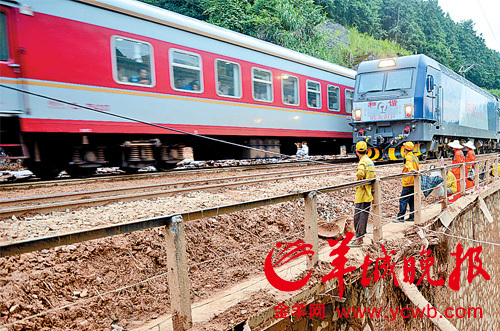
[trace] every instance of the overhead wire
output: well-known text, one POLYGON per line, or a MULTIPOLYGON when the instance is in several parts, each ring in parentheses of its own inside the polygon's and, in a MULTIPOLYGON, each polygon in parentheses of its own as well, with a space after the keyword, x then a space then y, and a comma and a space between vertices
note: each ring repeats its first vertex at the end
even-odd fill
POLYGON ((496 35, 492 28, 487 16, 486 15, 479 0, 476 0, 482 13, 485 20, 489 28, 492 35, 496 42, 498 47, 499 47, 499 53, 500 51, 500 43, 496 37, 496 35))

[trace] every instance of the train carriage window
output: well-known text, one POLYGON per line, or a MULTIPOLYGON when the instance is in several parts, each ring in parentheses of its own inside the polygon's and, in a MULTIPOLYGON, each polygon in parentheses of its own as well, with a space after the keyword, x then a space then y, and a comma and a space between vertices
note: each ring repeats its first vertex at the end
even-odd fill
POLYGON ((180 50, 170 49, 170 56, 171 80, 173 90, 174 89, 194 93, 199 93, 203 92, 202 67, 202 61, 200 55, 195 53, 180 50))
POLYGON ((299 95, 298 86, 299 86, 297 77, 292 76, 285 74, 281 74, 282 82, 282 91, 283 103, 287 105, 299 105, 299 95))
POLYGON ((134 40, 116 36, 112 38, 115 51, 114 54, 114 61, 115 68, 114 72, 116 81, 122 84, 133 85, 138 85, 152 87, 154 84, 154 71, 152 63, 152 46, 148 43, 141 41, 134 40))
POLYGON ((321 87, 320 83, 311 81, 307 81, 307 103, 308 107, 317 109, 321 108, 321 87))
POLYGON ((255 100, 262 101, 273 102, 272 75, 270 71, 264 69, 252 68, 253 96, 255 100))
POLYGON ((354 91, 352 90, 346 89, 345 92, 345 101, 346 113, 352 113, 353 105, 353 97, 354 91))
POLYGON ((216 59, 216 70, 217 94, 222 96, 229 97, 239 98, 242 96, 241 81, 241 69, 240 64, 224 60, 216 59))
POLYGON ((5 13, 1 12, 0 13, 0 61, 7 61, 9 58, 8 46, 6 17, 5 13))
POLYGON ((340 107, 339 98, 340 96, 339 87, 330 85, 328 85, 328 109, 332 111, 340 111, 340 107))

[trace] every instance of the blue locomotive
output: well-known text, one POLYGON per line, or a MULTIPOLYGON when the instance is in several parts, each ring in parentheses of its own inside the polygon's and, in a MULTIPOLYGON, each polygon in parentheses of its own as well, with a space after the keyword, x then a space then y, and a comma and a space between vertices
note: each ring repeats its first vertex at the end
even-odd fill
POLYGON ((356 76, 352 120, 354 143, 361 140, 366 141, 370 148, 370 158, 375 159, 382 158, 395 160, 401 158, 402 146, 405 141, 415 141, 415 154, 422 158, 448 156, 447 142, 455 139, 464 140, 473 140, 480 154, 499 148, 499 100, 495 97, 436 61, 424 55, 409 56, 371 61, 361 63, 356 76))

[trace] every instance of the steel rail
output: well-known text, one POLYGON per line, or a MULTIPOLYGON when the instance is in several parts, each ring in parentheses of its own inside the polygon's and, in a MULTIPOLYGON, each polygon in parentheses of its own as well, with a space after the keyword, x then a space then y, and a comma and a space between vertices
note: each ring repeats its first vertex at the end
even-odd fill
POLYGON ((212 217, 224 214, 277 204, 304 198, 311 192, 329 193, 359 186, 375 182, 375 178, 316 189, 256 200, 189 212, 142 220, 99 227, 88 230, 84 230, 69 232, 64 234, 14 242, 0 243, 0 257, 5 257, 63 245, 75 244, 90 240, 103 238, 126 233, 169 225, 173 217, 180 216, 186 221, 191 221, 207 217, 212 217))
MULTIPOLYGON (((207 217, 212 217, 224 214, 267 206, 299 199, 305 199, 311 192, 324 193, 330 193, 369 184, 373 184, 376 180, 375 178, 342 184, 314 189, 295 193, 228 205, 178 214, 106 226, 99 227, 88 230, 75 231, 59 235, 25 240, 14 242, 0 243, 0 257, 5 257, 63 245, 79 243, 90 240, 103 238, 126 233, 169 225, 173 217, 180 216, 187 221, 191 221, 207 217)), ((392 179, 403 177, 406 175, 399 174, 395 176, 388 176, 392 179)), ((384 177, 380 180, 386 180, 389 178, 384 177)), ((451 165, 444 168, 452 167, 451 165)))
POLYGON ((165 189, 167 187, 184 187, 188 185, 223 181, 238 180, 260 176, 262 177, 299 172, 308 172, 328 169, 330 167, 317 167, 315 168, 277 171, 273 172, 254 174, 208 178, 196 179, 183 181, 167 182, 119 187, 91 190, 79 191, 42 195, 14 198, 0 199, 0 208, 8 208, 14 205, 20 205, 32 202, 41 203, 65 201, 80 197, 85 197, 91 195, 95 197, 102 196, 106 196, 128 192, 139 192, 150 189, 157 188, 165 189))
MULTIPOLYGON (((314 164, 314 160, 300 160, 298 161, 243 165, 221 166, 213 166, 201 168, 185 169, 174 169, 163 172, 149 172, 133 174, 110 174, 94 175, 84 178, 64 178, 42 181, 35 179, 33 181, 13 183, 9 182, 5 183, 0 183, 0 190, 30 189, 40 187, 66 185, 85 184, 95 182, 120 181, 159 177, 181 174, 190 174, 216 172, 229 171, 254 170, 258 170, 262 168, 274 168, 300 166, 309 166, 314 164)), ((334 164, 345 162, 354 162, 356 158, 350 157, 336 159, 324 160, 322 162, 334 164)))
POLYGON ((343 169, 333 168, 327 167, 314 168, 316 170, 306 169, 304 174, 304 169, 250 175, 224 177, 209 179, 203 179, 180 182, 151 184, 147 185, 89 191, 73 192, 43 196, 36 196, 25 198, 17 198, 0 200, 0 217, 9 217, 15 215, 17 216, 29 213, 43 213, 55 211, 62 211, 68 209, 80 207, 101 206, 109 203, 121 201, 132 201, 163 196, 169 196, 181 193, 186 193, 195 191, 221 189, 222 188, 255 184, 271 181, 292 179, 307 176, 316 176, 346 171, 343 169), (163 189, 152 191, 143 191, 152 188, 163 188, 168 185, 173 186, 201 183, 223 181, 225 180, 233 180, 233 181, 214 184, 167 189, 163 189), (18 205, 29 201, 46 202, 38 205, 8 207, 13 204, 18 205), (75 196, 84 197, 80 200, 60 201, 48 203, 49 201, 72 198, 75 196), (106 196, 94 198, 84 198, 90 195, 98 195, 101 194, 107 194, 106 196), (257 177, 259 178, 248 180, 237 180, 251 177, 257 177), (291 173, 296 173, 301 172, 293 175, 284 175, 291 173))

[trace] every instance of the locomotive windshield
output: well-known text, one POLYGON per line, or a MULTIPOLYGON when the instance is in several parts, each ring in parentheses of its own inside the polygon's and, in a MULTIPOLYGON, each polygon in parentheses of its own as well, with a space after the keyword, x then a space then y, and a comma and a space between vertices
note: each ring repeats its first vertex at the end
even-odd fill
POLYGON ((370 92, 382 91, 384 80, 384 75, 386 75, 382 72, 377 72, 375 73, 368 73, 360 75, 359 92, 359 93, 370 92))
POLYGON ((411 88, 412 80, 413 69, 403 69, 399 70, 387 72, 387 77, 385 89, 386 91, 398 89, 407 89, 411 88))
POLYGON ((413 73, 414 69, 400 69, 398 70, 380 72, 375 72, 360 74, 359 79, 358 94, 365 94, 369 92, 376 92, 398 90, 404 90, 412 88, 413 73))

